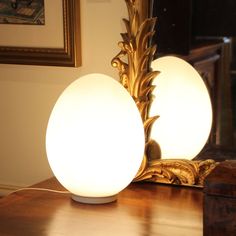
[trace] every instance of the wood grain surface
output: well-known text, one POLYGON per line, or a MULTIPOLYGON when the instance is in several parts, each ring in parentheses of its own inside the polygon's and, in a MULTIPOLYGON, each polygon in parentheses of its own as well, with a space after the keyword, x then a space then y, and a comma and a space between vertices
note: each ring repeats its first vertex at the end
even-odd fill
POLYGON ((205 180, 204 195, 204 231, 204 236, 220 236, 224 235, 229 236, 236 236, 236 160, 229 160, 221 163, 213 170, 205 180))
MULTIPOLYGON (((154 184, 150 183, 133 183, 120 193, 116 202, 102 205, 94 205, 82 204, 75 202, 70 198, 70 194, 62 194, 42 191, 26 190, 14 193, 0 200, 0 235, 30 235, 34 236, 59 235, 73 236, 74 235, 104 236, 108 235, 115 236, 147 236, 158 235, 163 236, 168 235, 183 236, 185 235, 198 236, 202 235, 202 201, 203 195, 201 189, 180 187, 154 184)), ((60 190, 65 190, 54 177, 33 187, 48 188, 60 190)))

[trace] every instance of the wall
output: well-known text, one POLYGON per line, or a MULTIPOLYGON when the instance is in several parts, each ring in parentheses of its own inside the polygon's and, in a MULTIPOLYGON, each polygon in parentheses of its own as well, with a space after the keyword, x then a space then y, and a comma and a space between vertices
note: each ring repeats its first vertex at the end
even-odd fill
POLYGON ((82 66, 78 68, 35 66, 11 65, 0 64, 0 106, 1 110, 0 123, 0 192, 4 190, 30 185, 53 176, 47 161, 45 149, 45 135, 47 123, 52 108, 58 97, 65 87, 77 78, 85 74, 95 72, 104 73, 118 79, 118 72, 110 64, 111 59, 120 51, 116 43, 121 40, 120 33, 125 31, 123 24, 122 18, 127 18, 127 12, 124 0, 80 0, 81 4, 81 26, 82 48, 82 66))

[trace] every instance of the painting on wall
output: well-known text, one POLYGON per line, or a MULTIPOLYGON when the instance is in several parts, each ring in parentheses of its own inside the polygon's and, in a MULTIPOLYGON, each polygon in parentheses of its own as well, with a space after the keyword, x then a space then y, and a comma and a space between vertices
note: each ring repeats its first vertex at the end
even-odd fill
POLYGON ((81 65, 81 46, 80 23, 80 0, 0 0, 0 64, 13 64, 36 65, 59 66, 64 66, 77 67, 81 65))
POLYGON ((44 0, 0 0, 0 24, 19 24, 40 25, 44 25, 45 23, 44 4, 44 0))

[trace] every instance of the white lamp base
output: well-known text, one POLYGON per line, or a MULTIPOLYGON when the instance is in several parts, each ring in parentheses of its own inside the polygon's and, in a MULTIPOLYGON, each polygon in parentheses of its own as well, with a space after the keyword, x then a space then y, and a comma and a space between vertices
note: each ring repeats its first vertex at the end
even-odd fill
POLYGON ((117 200, 117 195, 110 196, 106 197, 87 197, 75 195, 72 195, 71 197, 74 201, 82 203, 91 204, 103 204, 113 202, 117 200))

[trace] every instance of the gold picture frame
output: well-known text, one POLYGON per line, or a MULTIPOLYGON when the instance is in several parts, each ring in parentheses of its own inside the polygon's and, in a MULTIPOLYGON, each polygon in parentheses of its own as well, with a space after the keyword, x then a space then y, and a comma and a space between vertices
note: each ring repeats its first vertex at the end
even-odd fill
MULTIPOLYGON (((35 47, 29 46, 25 46, 9 45, 5 46, 0 44, 0 63, 5 64, 14 64, 35 65, 58 66, 73 67, 77 67, 81 65, 81 49, 80 26, 80 0, 63 0, 59 1, 55 1, 55 4, 61 4, 63 22, 59 25, 54 27, 63 27, 62 32, 63 47, 45 47, 40 45, 40 37, 39 40, 39 45, 35 47)), ((50 2, 45 0, 45 9, 50 2)), ((19 27, 27 27, 22 25, 19 27)), ((27 33, 30 34, 30 29, 27 33)), ((44 38, 44 35, 39 36, 44 38)), ((50 17, 54 17, 51 14, 50 17)), ((23 36, 27 38, 27 35, 23 36)), ((17 41, 17 34, 16 39, 17 41)))

